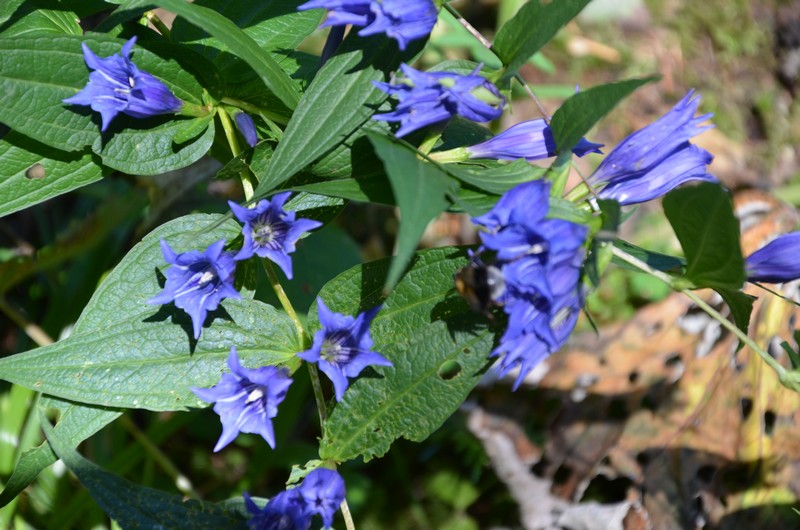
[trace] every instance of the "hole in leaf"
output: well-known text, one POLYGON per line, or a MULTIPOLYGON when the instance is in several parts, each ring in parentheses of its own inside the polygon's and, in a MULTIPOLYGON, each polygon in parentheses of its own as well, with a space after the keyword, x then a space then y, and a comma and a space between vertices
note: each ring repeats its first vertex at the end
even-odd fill
POLYGON ((767 410, 764 415, 764 431, 767 436, 772 436, 776 422, 777 416, 773 411, 767 410))
POLYGON ((36 179, 36 180, 45 178, 46 172, 44 167, 41 163, 36 163, 27 169, 24 176, 28 179, 36 179))
POLYGON ((455 361, 449 360, 443 363, 440 367, 438 371, 438 375, 444 380, 450 380, 456 377, 461 371, 461 367, 459 363, 455 361))
POLYGON ((741 416, 743 420, 747 420, 752 411, 753 407, 753 403, 752 399, 748 398, 741 398, 740 402, 741 412, 741 416))

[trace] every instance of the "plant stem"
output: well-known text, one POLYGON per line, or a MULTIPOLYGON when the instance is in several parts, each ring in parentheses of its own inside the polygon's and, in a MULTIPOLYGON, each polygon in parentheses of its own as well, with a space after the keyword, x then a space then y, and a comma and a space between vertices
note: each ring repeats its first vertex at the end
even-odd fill
POLYGON ((180 472, 172 462, 157 446, 147 435, 138 428, 132 420, 125 415, 121 415, 118 419, 121 425, 144 449, 153 459, 167 474, 174 482, 175 486, 184 494, 195 499, 199 498, 198 494, 194 489, 188 478, 180 472))
POLYGON ((776 372, 781 383, 785 386, 796 391, 800 390, 800 382, 769 354, 765 351, 753 340, 749 336, 703 300, 695 293, 689 289, 676 287, 672 278, 663 272, 653 268, 637 258, 613 245, 612 251, 615 256, 662 281, 675 290, 685 295, 710 316, 716 320, 743 343, 758 355, 776 372))
POLYGON ((162 36, 171 41, 171 31, 158 16, 154 11, 147 11, 145 14, 145 18, 155 27, 162 36))
POLYGON ((234 98, 227 97, 223 97, 220 102, 231 106, 239 108, 251 114, 265 116, 276 123, 283 125, 288 124, 288 118, 268 110, 234 98))
POLYGON ((348 530, 355 530, 355 525, 350 512, 348 504, 346 498, 340 506, 345 522, 346 528, 348 530))
MULTIPOLYGON (((238 156, 242 151, 232 122, 227 112, 223 107, 219 107, 218 112, 229 146, 234 157, 238 156)), ((249 171, 245 169, 240 172, 242 185, 244 192, 246 201, 250 201, 253 197, 254 193, 254 188, 251 180, 249 171)))
POLYGON ((0 310, 4 313, 18 326, 25 332, 25 334, 39 346, 46 346, 55 342, 40 326, 29 321, 26 317, 7 302, 4 298, 0 297, 0 310))
POLYGON ((442 134, 443 130, 441 127, 434 127, 425 138, 417 149, 421 154, 428 155, 433 148, 436 143, 440 138, 442 134))
POLYGON ((318 368, 314 363, 306 362, 308 369, 314 395, 320 420, 321 433, 324 433, 324 426, 328 416, 327 413, 327 409, 324 396, 321 385, 318 368))
POLYGON ((306 331, 283 288, 271 263, 268 259, 264 258, 261 261, 270 283, 284 310, 293 322, 300 338, 303 348, 307 347, 309 342, 306 331))

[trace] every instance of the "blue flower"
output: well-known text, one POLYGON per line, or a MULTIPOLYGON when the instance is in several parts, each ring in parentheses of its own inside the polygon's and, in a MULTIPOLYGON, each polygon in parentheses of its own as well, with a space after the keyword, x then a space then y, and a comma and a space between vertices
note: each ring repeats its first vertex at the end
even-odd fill
POLYGON ((247 527, 251 530, 306 530, 310 527, 311 517, 306 510, 297 488, 284 491, 272 497, 263 509, 258 507, 248 494, 244 493, 245 504, 247 509, 252 515, 247 527))
POLYGON ((233 285, 236 264, 231 254, 223 251, 225 240, 221 240, 211 245, 203 252, 194 250, 178 254, 174 252, 165 240, 161 240, 162 253, 166 262, 172 266, 165 270, 166 282, 162 292, 146 302, 152 304, 164 304, 174 301, 175 306, 187 312, 192 320, 195 340, 199 338, 208 311, 215 311, 223 298, 241 298, 233 285))
POLYGON ((231 372, 223 374, 219 382, 213 388, 194 388, 190 389, 201 399, 210 403, 215 403, 214 410, 219 416, 223 427, 223 431, 214 449, 217 452, 233 441, 239 433, 259 433, 274 450, 275 444, 274 432, 271 420, 277 415, 277 407, 283 401, 292 382, 287 369, 266 366, 255 369, 248 369, 241 366, 237 355, 236 348, 232 346, 227 362, 231 372))
POLYGON ((778 283, 788 282, 800 278, 800 232, 792 232, 778 237, 746 258, 746 268, 748 280, 757 282, 778 283))
POLYGON ((303 234, 322 225, 322 222, 306 219, 296 219, 296 213, 292 211, 288 212, 283 209, 284 204, 290 196, 290 192, 274 195, 270 200, 265 199, 260 201, 253 209, 244 208, 232 201, 228 202, 234 214, 244 225, 243 229, 244 243, 242 248, 235 257, 236 261, 249 258, 255 254, 261 257, 270 259, 280 267, 290 280, 293 276, 291 259, 288 254, 294 252, 296 243, 303 234))
MULTIPOLYGON (((471 158, 486 158, 504 160, 514 160, 522 158, 531 161, 551 157, 557 155, 557 148, 551 128, 544 119, 536 119, 519 123, 513 126, 484 142, 465 148, 471 158)), ((583 139, 571 151, 576 155, 581 157, 588 153, 602 153, 599 148, 603 145, 593 143, 583 139)))
POLYGON ((344 500, 346 494, 344 481, 338 472, 323 467, 310 472, 299 487, 285 490, 272 498, 263 509, 258 507, 248 494, 244 494, 247 510, 253 515, 248 524, 251 530, 307 530, 315 513, 322 517, 324 529, 331 527, 335 513, 344 500))
POLYGON ((83 89, 72 97, 63 100, 63 103, 88 106, 101 114, 102 123, 101 130, 105 131, 115 116, 120 112, 136 118, 144 118, 162 114, 171 114, 181 109, 183 102, 174 96, 164 83, 147 72, 139 70, 129 57, 136 40, 134 36, 123 46, 120 54, 104 58, 97 57, 84 42, 82 46, 85 62, 92 71, 89 75, 89 81, 83 89))
POLYGON ((521 184, 506 192, 491 211, 472 220, 485 229, 480 235, 482 243, 477 254, 490 253, 495 257, 492 266, 500 270, 505 289, 495 291, 493 301, 502 306, 509 319, 507 328, 491 356, 501 358, 498 365, 501 377, 516 367, 520 370, 513 387, 517 388, 525 377, 541 360, 561 347, 572 332, 583 302, 580 275, 584 255, 583 246, 588 233, 587 227, 559 219, 547 219, 550 182, 538 180, 521 184))
POLYGON ((258 141, 257 133, 255 124, 251 116, 244 112, 237 112, 234 118, 237 127, 247 143, 250 147, 254 147, 258 141))
POLYGON ((298 10, 324 8, 329 10, 328 18, 320 27, 352 25, 364 28, 358 32, 358 36, 367 36, 382 33, 397 41, 400 50, 405 50, 410 42, 428 36, 436 23, 437 17, 437 8, 432 0, 311 0, 299 6, 298 10))
POLYGON ((395 136, 401 137, 426 126, 445 122, 456 115, 478 122, 492 121, 501 115, 505 100, 494 85, 478 74, 480 66, 467 76, 445 72, 421 72, 402 63, 401 68, 406 77, 398 84, 374 82, 377 87, 399 100, 399 104, 393 112, 373 115, 373 119, 402 123, 395 136))
POLYGON ((393 366, 391 362, 378 353, 371 351, 373 344, 369 329, 370 323, 379 310, 380 306, 360 314, 355 318, 330 311, 321 298, 318 298, 318 313, 321 329, 317 331, 311 348, 297 354, 301 359, 318 364, 320 370, 324 372, 332 381, 337 401, 341 401, 349 383, 348 378, 354 378, 365 368, 370 365, 393 366))
POLYGON ((694 91, 690 92, 666 114, 651 124, 625 138, 601 163, 597 169, 589 178, 590 182, 598 186, 606 185, 599 193, 600 198, 615 199, 624 205, 645 202, 663 195, 685 182, 696 180, 712 182, 718 182, 715 177, 707 173, 706 168, 713 158, 710 153, 690 143, 688 140, 712 126, 700 127, 701 123, 709 119, 713 114, 707 114, 694 118, 700 98, 691 99, 694 91))
POLYGON ((332 525, 334 516, 344 499, 346 494, 344 481, 338 472, 324 468, 318 468, 308 474, 301 485, 297 489, 305 504, 306 510, 311 513, 320 515, 323 520, 323 527, 328 528, 332 525))

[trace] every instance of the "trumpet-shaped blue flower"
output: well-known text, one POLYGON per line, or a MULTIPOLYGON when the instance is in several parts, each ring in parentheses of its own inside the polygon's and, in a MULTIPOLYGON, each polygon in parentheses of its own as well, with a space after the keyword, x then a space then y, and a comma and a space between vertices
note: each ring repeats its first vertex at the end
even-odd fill
POLYGON ((480 235, 482 243, 478 253, 491 252, 495 260, 492 266, 500 270, 505 288, 498 291, 493 301, 501 305, 509 317, 508 326, 492 356, 500 357, 499 368, 502 376, 514 368, 519 368, 519 374, 514 385, 515 390, 529 371, 548 355, 562 346, 574 327, 582 302, 580 276, 584 253, 583 247, 587 234, 587 227, 558 219, 546 219, 550 186, 547 181, 538 180, 516 186, 504 194, 492 210, 472 221, 486 229, 480 235))
POLYGON ((219 382, 213 388, 194 388, 190 389, 201 399, 210 403, 215 403, 214 410, 219 416, 223 427, 223 431, 214 449, 217 452, 233 441, 241 433, 255 433, 261 435, 274 450, 275 444, 274 432, 271 420, 277 415, 277 407, 283 401, 292 382, 287 369, 270 366, 266 366, 255 369, 248 369, 241 366, 235 347, 232 346, 227 362, 231 372, 223 374, 219 382))
POLYGON ((137 118, 144 118, 157 115, 174 113, 181 109, 183 102, 174 96, 164 83, 147 72, 140 70, 129 58, 137 37, 133 37, 123 46, 120 54, 105 58, 101 58, 94 54, 86 44, 82 43, 84 58, 87 65, 92 71, 89 75, 89 81, 83 89, 72 97, 62 100, 68 104, 90 106, 93 110, 100 112, 102 123, 101 130, 105 131, 115 116, 121 113, 137 118))
POLYGON ((436 23, 437 10, 433 0, 310 0, 297 8, 301 10, 324 8, 329 11, 327 18, 320 27, 350 25, 362 27, 357 35, 366 36, 382 33, 397 41, 400 49, 404 51, 410 42, 428 36, 436 23))
POLYGON ((244 225, 243 229, 244 243, 242 249, 235 257, 236 261, 246 259, 254 255, 270 259, 280 267, 290 280, 293 275, 290 253, 294 252, 296 243, 303 234, 322 225, 321 222, 308 219, 296 219, 296 212, 283 210, 283 206, 290 196, 290 192, 274 195, 270 200, 263 199, 252 209, 244 208, 234 202, 228 201, 234 214, 244 225))
POLYGON ((397 84, 374 82, 377 87, 400 101, 393 112, 373 115, 373 119, 401 123, 396 135, 400 137, 426 126, 445 122, 456 115, 478 122, 490 121, 500 117, 505 100, 494 85, 478 74, 480 66, 468 76, 445 72, 422 72, 402 63, 401 68, 406 78, 397 84))
POLYGON ((800 278, 800 232, 792 232, 778 237, 746 258, 746 268, 748 280, 757 282, 780 283, 791 281, 800 278))
POLYGON ((321 298, 318 298, 318 314, 321 327, 315 334, 311 349, 297 354, 301 359, 318 364, 320 370, 324 372, 333 383, 337 401, 341 401, 345 391, 349 385, 349 379, 358 376, 363 369, 371 365, 392 366, 391 362, 378 353, 371 351, 373 344, 369 329, 372 320, 379 310, 380 306, 360 314, 356 317, 348 316, 330 311, 321 298))
POLYGON ((164 260, 172 266, 165 270, 166 282, 162 292, 146 302, 152 304, 165 304, 174 301, 175 305, 188 313, 192 320, 195 340, 199 338, 208 311, 215 311, 223 298, 241 298, 233 285, 236 264, 231 254, 223 251, 225 240, 221 240, 211 245, 202 253, 196 250, 176 254, 164 239, 160 241, 164 260))
POLYGON ((306 530, 310 527, 311 517, 306 511, 303 500, 296 488, 283 491, 271 498, 263 509, 258 507, 248 494, 244 492, 245 506, 252 516, 248 522, 248 529, 253 530, 306 530))
MULTIPOLYGON (((486 158, 504 160, 514 160, 522 158, 531 161, 551 157, 557 155, 557 148, 551 128, 544 119, 536 119, 519 123, 513 126, 484 142, 465 148, 471 158, 486 158)), ((601 153, 600 148, 603 144, 598 144, 582 139, 571 151, 576 155, 581 157, 589 153, 601 153)))
POLYGON ((258 507, 246 493, 244 495, 246 507, 252 515, 248 525, 251 530, 307 530, 315 513, 322 517, 324 529, 331 527, 335 513, 345 498, 345 484, 338 472, 324 468, 319 468, 310 472, 299 487, 283 491, 271 499, 263 509, 258 507))
POLYGON ((254 147, 258 141, 256 126, 251 116, 244 112, 237 112, 234 118, 237 127, 247 143, 250 147, 254 147))
POLYGON ((625 138, 601 163, 589 179, 592 184, 605 187, 599 192, 600 197, 617 200, 624 205, 649 201, 665 194, 683 183, 695 180, 717 182, 715 177, 707 173, 706 167, 714 157, 710 153, 690 143, 689 139, 712 127, 700 127, 701 123, 709 119, 713 114, 707 114, 694 118, 700 98, 691 99, 694 91, 690 92, 666 114, 651 124, 625 138))

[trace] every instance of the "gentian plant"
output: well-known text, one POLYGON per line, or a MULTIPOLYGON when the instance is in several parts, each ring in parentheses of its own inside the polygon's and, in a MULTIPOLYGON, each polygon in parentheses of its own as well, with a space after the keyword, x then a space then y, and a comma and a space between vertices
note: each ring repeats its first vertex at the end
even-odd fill
MULTIPOLYGON (((729 194, 707 168, 713 155, 692 141, 713 125, 691 90, 664 116, 620 141, 606 156, 592 139, 594 125, 636 89, 658 78, 632 78, 583 89, 548 115, 502 127, 513 88, 529 89, 518 70, 590 1, 529 2, 499 28, 491 44, 470 26, 470 33, 493 59, 491 67, 467 59, 430 64, 429 41, 442 9, 468 27, 452 6, 429 0, 312 0, 308 2, 188 2, 177 0, 46 3, 18 0, 0 9, 0 160, 3 164, 1 216, 13 214, 92 183, 80 200, 83 242, 57 240, 53 248, 98 261, 83 282, 94 294, 71 297, 62 323, 47 323, 57 342, 5 303, 22 277, 55 283, 49 246, 33 259, 9 254, 1 264, 19 268, 0 278, 2 308, 38 346, 0 358, 0 377, 24 405, 0 410, 25 411, 27 421, 1 437, 15 442, 14 476, 4 477, 0 505, 12 507, 40 472, 60 459, 118 526, 276 529, 357 528, 349 503, 369 505, 358 478, 363 462, 386 455, 397 439, 424 441, 456 411, 489 372, 503 393, 530 385, 530 372, 567 343, 607 267, 620 266, 649 274, 687 296, 768 364, 785 387, 800 391, 800 372, 782 365, 747 335, 753 299, 741 291, 746 281, 776 283, 800 278, 797 231, 780 237, 744 258, 729 194), (90 462, 75 448, 115 420, 141 441, 150 477, 154 462, 175 480, 161 488, 146 487, 90 462), (352 214, 351 202, 390 204, 398 214, 394 255, 364 263, 335 222, 352 214), (670 259, 620 239, 619 226, 631 205, 660 199, 686 257, 670 259), (179 420, 202 434, 203 448, 192 448, 189 458, 207 458, 209 470, 233 481, 221 491, 195 490, 158 447, 178 439, 165 430, 179 420), (425 226, 442 213, 461 214, 476 226, 475 245, 418 249, 425 226), (732 310, 730 320, 694 293, 713 288, 732 310), (329 39, 317 57, 303 41, 322 27, 329 39), (575 155, 595 169, 583 180, 569 179, 575 155), (86 212, 83 197, 106 200, 99 212, 86 212), (250 464, 255 455, 278 462, 272 469, 250 464), (139 427, 142 419, 159 419, 145 434, 139 427), (153 5, 175 16, 163 21, 153 5)), ((128 449, 91 444, 90 456, 134 454, 128 449)), ((417 482, 385 479, 393 489, 417 482)))

